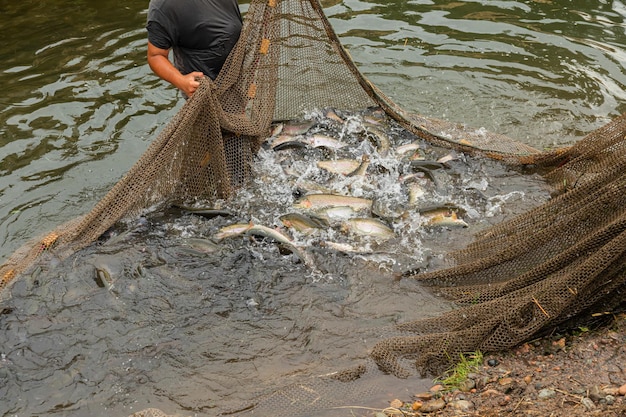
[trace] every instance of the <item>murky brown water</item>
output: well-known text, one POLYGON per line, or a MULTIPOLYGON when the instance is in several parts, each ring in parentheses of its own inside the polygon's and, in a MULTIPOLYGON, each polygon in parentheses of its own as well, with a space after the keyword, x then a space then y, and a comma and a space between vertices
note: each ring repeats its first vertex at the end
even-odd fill
MULTIPOLYGON (((144 407, 159 407, 171 413, 214 415, 221 404, 249 398, 251 392, 281 384, 290 377, 316 375, 350 366, 366 358, 367 351, 385 326, 438 313, 450 307, 407 280, 394 280, 395 273, 409 267, 436 266, 443 262, 437 255, 464 245, 475 231, 546 200, 546 189, 538 178, 522 176, 489 161, 457 160, 447 197, 468 210, 469 229, 436 232, 398 227, 400 237, 373 255, 350 255, 322 250, 314 241, 304 240, 317 262, 315 272, 279 250, 274 243, 239 236, 203 252, 191 247, 190 239, 210 239, 221 226, 251 219, 270 226, 295 200, 289 176, 276 180, 277 169, 284 169, 280 153, 263 150, 258 159, 258 181, 230 205, 235 217, 209 219, 179 212, 155 213, 119 226, 119 236, 74 255, 53 268, 18 280, 0 315, 0 415, 124 416, 144 407), (109 270, 113 281, 100 287, 94 279, 94 268, 109 270)), ((625 6, 617 1, 597 4, 534 2, 378 2, 347 1, 326 5, 332 24, 366 76, 408 110, 503 133, 541 148, 568 144, 623 111, 625 6)), ((26 240, 88 211, 135 161, 180 105, 178 94, 151 75, 145 63, 145 1, 66 1, 0 4, 0 27, 8 40, 0 49, 0 255, 3 259, 26 240)), ((394 197, 396 190, 382 173, 366 188, 306 170, 322 157, 320 152, 290 154, 300 178, 312 178, 381 198, 394 197)), ((386 391, 399 390, 407 382, 384 380, 386 391)), ((398 175, 392 158, 377 161, 398 175)), ((412 387, 426 386, 429 380, 413 380, 412 387)), ((411 139, 398 134, 397 144, 411 139)), ((358 237, 349 243, 368 244, 358 237)))

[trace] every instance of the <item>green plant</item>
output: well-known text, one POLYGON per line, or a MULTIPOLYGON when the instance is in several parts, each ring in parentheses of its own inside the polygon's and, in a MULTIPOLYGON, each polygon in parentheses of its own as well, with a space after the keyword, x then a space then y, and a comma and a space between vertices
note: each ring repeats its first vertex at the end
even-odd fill
POLYGON ((448 370, 443 378, 438 381, 448 390, 458 389, 463 382, 467 380, 468 374, 478 369, 483 363, 483 354, 479 351, 470 353, 460 354, 460 359, 452 369, 448 370))

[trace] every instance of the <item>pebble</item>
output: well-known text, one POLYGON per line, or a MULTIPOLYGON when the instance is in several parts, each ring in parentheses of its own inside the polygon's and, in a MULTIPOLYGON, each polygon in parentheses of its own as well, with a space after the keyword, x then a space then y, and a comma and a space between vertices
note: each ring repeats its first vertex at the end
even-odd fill
POLYGON ((453 408, 462 412, 468 412, 472 410, 473 410, 474 406, 472 402, 465 400, 455 400, 450 403, 450 404, 453 408))
POLYGON ((541 389, 538 394, 538 399, 543 400, 545 400, 553 398, 556 396, 556 391, 551 389, 543 388, 545 389, 541 389))
POLYGON ((501 395, 501 392, 494 389, 487 389, 481 393, 481 396, 487 397, 488 396, 501 395))
POLYGON ((592 401, 596 402, 605 397, 605 395, 602 391, 599 386, 595 385, 596 386, 592 386, 589 390, 589 397, 592 401))
POLYGON ((489 366, 494 367, 499 365, 499 361, 496 359, 489 359, 487 362, 489 366))
POLYGON ((443 390, 444 389, 443 385, 439 384, 432 386, 429 391, 432 392, 438 392, 443 390))
POLYGON ((502 386, 509 385, 513 382, 513 379, 509 377, 506 377, 499 379, 498 383, 502 386))
POLYGON ((395 408, 400 408, 404 405, 403 401, 402 401, 398 399, 391 400, 390 407, 395 408))
POLYGON ((463 392, 468 392, 475 388, 476 384, 474 380, 472 379, 466 379, 460 383, 458 389, 463 392))
POLYGON ((427 401, 432 399, 433 397, 432 393, 426 392, 422 393, 419 393, 414 396, 419 400, 426 401, 427 401))
POLYGON ((626 396, 626 384, 625 384, 621 386, 618 390, 619 395, 624 396, 626 396))
POLYGON ((420 409, 420 412, 428 413, 440 410, 444 408, 445 408, 446 404, 444 400, 442 399, 435 399, 424 403, 420 409))
POLYGON ((581 401, 581 402, 585 408, 589 411, 594 410, 596 407, 592 400, 591 399, 587 397, 583 397, 581 401))

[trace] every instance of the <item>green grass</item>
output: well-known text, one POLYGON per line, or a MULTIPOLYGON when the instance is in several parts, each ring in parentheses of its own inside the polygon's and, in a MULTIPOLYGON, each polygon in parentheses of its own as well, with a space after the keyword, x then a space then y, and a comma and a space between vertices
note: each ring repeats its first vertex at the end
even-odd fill
POLYGON ((462 383, 466 380, 469 374, 477 370, 483 363, 483 354, 479 351, 465 354, 460 354, 460 359, 454 367, 445 373, 443 378, 439 380, 446 390, 458 389, 462 383))

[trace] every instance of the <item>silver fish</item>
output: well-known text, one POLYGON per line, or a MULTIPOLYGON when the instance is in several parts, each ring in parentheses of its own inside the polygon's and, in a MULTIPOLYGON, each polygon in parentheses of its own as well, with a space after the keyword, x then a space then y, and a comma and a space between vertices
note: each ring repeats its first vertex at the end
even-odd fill
POLYGON ((326 207, 319 209, 315 211, 316 215, 328 222, 332 223, 337 222, 341 222, 348 219, 363 215, 363 209, 356 209, 350 206, 335 206, 331 207, 326 207))
POLYGON ((378 152, 382 156, 387 155, 391 145, 391 141, 388 135, 382 130, 375 126, 367 125, 366 127, 366 131, 368 134, 368 138, 373 139, 374 144, 378 152))
POLYGON ((372 218, 354 218, 346 221, 344 229, 360 235, 370 236, 383 239, 388 239, 394 236, 394 231, 386 224, 379 220, 372 218))
POLYGON ((365 154, 362 157, 361 163, 359 165, 355 170, 347 174, 348 177, 357 176, 364 176, 370 164, 370 160, 369 155, 365 154))
POLYGON ((211 240, 199 238, 187 238, 183 240, 183 245, 187 246, 199 252, 204 253, 211 253, 217 251, 219 248, 219 246, 211 240))
POLYGON ((298 213, 290 213, 281 216, 279 218, 284 225, 289 228, 292 228, 302 233, 307 234, 311 234, 317 230, 326 228, 329 225, 323 221, 323 220, 308 216, 298 213))
POLYGON ((355 209, 371 209, 372 204, 372 200, 364 198, 340 195, 332 194, 311 194, 304 197, 294 204, 294 207, 304 209, 320 209, 326 207, 351 206, 355 209))
POLYGON ((319 246, 323 247, 328 248, 335 251, 344 253, 365 254, 372 253, 371 249, 367 249, 360 247, 356 247, 352 245, 345 243, 330 241, 322 241, 319 246))
POLYGON ((278 230, 266 226, 254 224, 245 233, 249 235, 260 235, 274 240, 284 245, 302 261, 306 265, 310 267, 314 267, 314 262, 310 254, 305 249, 298 246, 293 242, 291 238, 278 230))
POLYGON ((284 124, 282 129, 282 133, 288 135, 292 136, 303 135, 309 131, 313 127, 315 123, 314 121, 301 121, 299 122, 295 121, 291 121, 291 122, 284 124))
POLYGON ((453 204, 445 204, 426 207, 418 209, 420 215, 428 219, 427 224, 432 226, 453 227, 468 227, 468 225, 465 221, 458 217, 458 213, 465 213, 462 209, 453 204))
POLYGON ((361 162, 357 160, 351 159, 336 159, 334 160, 326 160, 318 161, 317 164, 318 167, 327 171, 334 174, 348 175, 357 170, 361 166, 361 162))
POLYGON ((273 150, 278 151, 289 148, 298 147, 304 147, 307 145, 303 142, 302 142, 300 137, 296 136, 289 135, 283 134, 273 139, 270 145, 273 150))
POLYGON ((244 233, 254 225, 251 223, 237 223, 239 224, 234 224, 227 226, 221 228, 215 236, 216 240, 220 240, 240 235, 244 233))
POLYGON ((321 147, 333 150, 336 150, 347 146, 347 144, 339 140, 325 135, 319 134, 315 134, 307 139, 307 141, 311 147, 317 148, 321 147))
POLYGON ((433 216, 428 219, 428 224, 433 226, 450 227, 460 227, 464 228, 470 226, 466 222, 457 216, 456 212, 451 212, 448 214, 438 214, 433 216))

